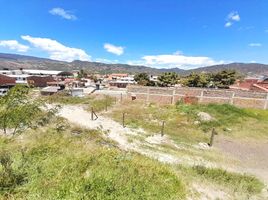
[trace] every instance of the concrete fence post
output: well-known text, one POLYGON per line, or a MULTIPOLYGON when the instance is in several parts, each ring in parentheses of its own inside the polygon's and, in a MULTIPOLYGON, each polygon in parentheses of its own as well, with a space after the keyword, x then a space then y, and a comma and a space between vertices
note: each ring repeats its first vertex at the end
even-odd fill
POLYGON ((265 99, 264 109, 266 110, 268 106, 268 94, 267 92, 266 101, 265 99))
POLYGON ((172 101, 171 102, 173 106, 175 103, 175 98, 176 88, 173 89, 172 97, 172 101))
POLYGON ((149 103, 150 92, 150 88, 148 86, 147 90, 146 103, 149 103))
POLYGON ((199 103, 202 103, 203 102, 204 90, 202 90, 201 93, 199 101, 199 103))
POLYGON ((235 92, 233 92, 231 97, 230 100, 230 104, 233 105, 235 96, 235 92))

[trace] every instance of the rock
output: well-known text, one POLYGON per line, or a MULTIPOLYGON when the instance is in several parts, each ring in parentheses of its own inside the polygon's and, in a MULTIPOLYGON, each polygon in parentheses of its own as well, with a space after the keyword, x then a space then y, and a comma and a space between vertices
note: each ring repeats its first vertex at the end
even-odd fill
POLYGON ((209 145, 206 143, 204 143, 200 142, 197 146, 198 148, 203 150, 210 149, 209 145))
POLYGON ((202 122, 199 121, 194 121, 194 125, 198 125, 202 122))
POLYGON ((210 114, 203 112, 199 112, 197 115, 201 121, 205 121, 205 122, 214 120, 212 116, 210 114))
POLYGON ((224 128, 223 130, 227 132, 231 132, 233 130, 229 128, 224 128))

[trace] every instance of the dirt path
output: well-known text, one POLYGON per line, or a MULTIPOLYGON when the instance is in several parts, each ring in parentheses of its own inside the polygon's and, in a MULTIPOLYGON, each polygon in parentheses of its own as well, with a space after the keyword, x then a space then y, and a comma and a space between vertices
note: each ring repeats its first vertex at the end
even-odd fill
POLYGON ((215 147, 219 149, 223 153, 240 161, 241 165, 241 169, 242 173, 244 171, 253 174, 257 176, 268 184, 268 141, 245 141, 237 140, 230 138, 222 136, 220 136, 216 138, 215 143, 215 147))
MULTIPOLYGON (((91 115, 80 106, 63 106, 59 113, 59 115, 67 119, 71 122, 78 125, 91 129, 100 129, 107 133, 108 137, 118 143, 118 147, 124 150, 131 150, 142 154, 158 160, 162 162, 171 163, 175 164, 176 163, 180 163, 180 159, 179 159, 174 156, 160 151, 154 150, 147 148, 142 148, 147 144, 142 144, 136 140, 129 141, 128 136, 137 136, 144 132, 142 129, 132 129, 125 127, 123 129, 122 125, 109 118, 101 116, 98 116, 98 119, 94 121, 91 120, 91 115)), ((147 146, 150 146, 149 142, 147 146)))

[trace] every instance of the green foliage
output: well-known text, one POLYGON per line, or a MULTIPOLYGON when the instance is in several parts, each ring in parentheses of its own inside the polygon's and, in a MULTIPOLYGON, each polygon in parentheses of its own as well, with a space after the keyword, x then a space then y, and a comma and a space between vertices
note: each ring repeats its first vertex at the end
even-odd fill
POLYGON ((82 78, 86 78, 87 77, 87 73, 82 69, 81 69, 78 74, 77 78, 81 79, 82 78))
POLYGON ((210 74, 202 73, 198 74, 194 73, 191 73, 191 74, 183 78, 181 82, 184 85, 190 87, 208 87, 210 83, 211 79, 210 74))
MULTIPOLYGON (((4 145, 6 149, 13 149, 10 151, 13 164, 13 169, 17 169, 19 165, 22 171, 27 175, 25 181, 15 185, 14 182, 6 187, 5 192, 0 191, 0 199, 7 197, 13 199, 121 199, 185 199, 185 193, 184 187, 180 179, 166 166, 155 161, 140 155, 132 153, 126 153, 110 147, 100 146, 100 144, 110 143, 100 137, 100 133, 77 128, 71 132, 79 130, 79 135, 69 133, 59 134, 52 129, 37 133, 25 134, 25 140, 10 140, 4 145), (27 147, 22 156, 21 151, 22 145, 27 147), (24 165, 20 166, 21 160, 23 160, 24 165)), ((0 167, 0 173, 4 172, 0 167)))
POLYGON ((177 74, 174 72, 166 72, 164 73, 158 77, 159 83, 160 86, 164 87, 173 86, 178 83, 178 74, 177 74))
POLYGON ((155 86, 155 83, 151 81, 150 80, 150 79, 147 73, 139 73, 138 75, 137 73, 134 77, 134 79, 139 85, 146 86, 155 86))
POLYGON ((13 134, 17 133, 26 128, 30 127, 36 117, 41 111, 40 106, 42 105, 40 101, 35 100, 31 99, 29 95, 28 96, 29 90, 27 87, 18 85, 14 87, 8 92, 8 94, 0 99, 0 128, 2 128, 5 134, 7 131, 7 129, 13 129, 13 134))
POLYGON ((222 71, 215 74, 214 73, 212 79, 215 86, 219 88, 229 88, 230 85, 234 84, 238 76, 235 70, 224 70, 222 71))
POLYGON ((252 176, 235 173, 225 171, 227 170, 220 169, 206 168, 202 166, 196 166, 192 168, 194 172, 195 173, 199 176, 201 176, 206 179, 208 179, 215 182, 219 184, 226 185, 230 187, 231 186, 235 192, 245 192, 252 195, 253 194, 259 194, 264 187, 264 184, 261 182, 256 178, 252 176))
POLYGON ((239 79, 237 72, 233 70, 223 70, 223 71, 216 73, 212 74, 208 73, 199 73, 201 74, 192 73, 189 75, 183 78, 182 79, 182 84, 189 87, 203 87, 222 88, 229 88, 230 85, 234 84, 235 81, 238 77, 239 79))
POLYGON ((20 169, 16 169, 11 165, 13 165, 13 161, 9 153, 5 151, 2 150, 0 153, 0 193, 4 194, 8 193, 13 192, 15 188, 21 185, 26 182, 27 176, 28 175, 24 173, 19 170, 20 169))
POLYGON ((79 104, 87 105, 89 110, 90 110, 92 106, 94 109, 94 111, 102 111, 106 109, 106 105, 108 109, 110 107, 114 104, 115 100, 115 98, 107 95, 95 96, 78 97, 74 97, 62 94, 56 94, 58 95, 54 95, 47 97, 46 97, 43 99, 51 103, 66 104, 74 105, 79 104))
POLYGON ((220 127, 222 128, 230 126, 241 123, 246 119, 261 119, 261 115, 257 115, 256 113, 251 111, 250 109, 246 109, 240 108, 227 104, 210 104, 206 105, 202 104, 195 104, 197 105, 178 103, 175 108, 179 111, 186 113, 186 116, 191 119, 196 120, 198 119, 197 114, 199 112, 205 112, 211 115, 211 116, 215 119, 207 122, 201 122, 199 126, 201 127, 203 131, 207 131, 213 129, 211 128, 216 128, 220 127))

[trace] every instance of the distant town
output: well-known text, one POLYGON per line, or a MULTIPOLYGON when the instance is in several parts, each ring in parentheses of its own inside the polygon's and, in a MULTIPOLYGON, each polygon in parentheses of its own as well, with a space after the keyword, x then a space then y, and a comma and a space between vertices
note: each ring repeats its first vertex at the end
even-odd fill
POLYGON ((268 77, 264 75, 260 75, 241 77, 237 76, 234 71, 223 71, 214 75, 202 73, 198 74, 193 73, 187 76, 179 77, 175 72, 166 72, 161 75, 151 75, 144 73, 137 73, 136 75, 132 75, 125 73, 114 73, 103 75, 97 73, 93 74, 88 73, 83 70, 62 71, 52 70, 22 69, 23 68, 15 70, 5 69, 0 70, 0 95, 4 95, 9 89, 17 84, 22 84, 31 87, 40 89, 40 93, 43 95, 51 95, 64 90, 68 91, 71 96, 83 96, 92 93, 97 90, 117 90, 126 91, 127 87, 136 85, 147 86, 170 87, 186 87, 209 88, 250 91, 255 92, 268 92, 268 77))

